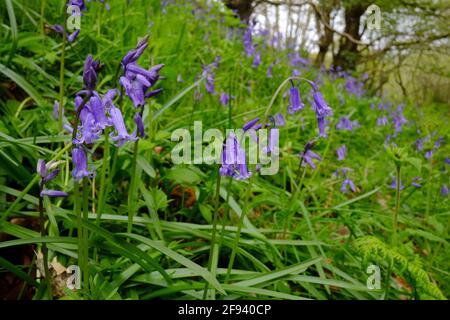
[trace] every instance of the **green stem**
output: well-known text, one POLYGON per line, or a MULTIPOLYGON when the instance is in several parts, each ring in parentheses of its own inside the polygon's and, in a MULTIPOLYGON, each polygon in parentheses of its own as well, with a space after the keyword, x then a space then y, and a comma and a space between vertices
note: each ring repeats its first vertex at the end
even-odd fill
POLYGON ((82 280, 84 276, 83 265, 84 267, 84 256, 83 247, 84 249, 83 240, 83 231, 82 222, 81 203, 79 186, 79 182, 78 181, 74 181, 73 193, 74 197, 74 213, 77 219, 77 227, 78 249, 78 263, 82 271, 82 280))
POLYGON ((61 55, 60 68, 60 86, 59 101, 59 105, 58 122, 60 130, 64 129, 63 128, 63 108, 64 98, 65 88, 64 83, 65 61, 65 51, 67 42, 67 38, 66 34, 67 30, 66 24, 67 18, 67 13, 66 6, 64 6, 64 14, 63 35, 63 39, 61 55))
POLYGON ((129 207, 128 220, 127 232, 130 233, 132 232, 133 223, 133 219, 135 214, 136 208, 136 202, 137 198, 136 194, 137 192, 136 183, 137 179, 136 175, 137 161, 139 143, 139 139, 135 141, 134 148, 134 152, 132 162, 132 168, 131 172, 132 176, 131 175, 130 189, 128 195, 128 203, 129 207))
MULTIPOLYGON (((217 170, 216 190, 215 191, 215 206, 213 220, 213 224, 211 241, 209 257, 208 262, 208 271, 211 271, 213 257, 215 244, 216 244, 216 237, 217 225, 219 206, 220 198, 220 194, 221 176, 217 170)), ((207 296, 208 290, 208 283, 206 283, 204 290, 203 299, 205 300, 207 296)))
MULTIPOLYGON (((83 264, 81 268, 82 269, 84 289, 87 292, 89 289, 89 274, 88 261, 89 257, 88 236, 88 230, 85 228, 83 228, 82 235, 82 244, 83 264)), ((89 181, 87 177, 84 177, 83 180, 83 217, 82 215, 83 222, 88 223, 89 207, 89 181)))
POLYGON ((394 215, 393 220, 393 229, 392 242, 393 246, 397 246, 397 236, 398 222, 398 218, 400 202, 400 195, 401 171, 401 167, 397 165, 396 170, 396 198, 394 215))
POLYGON ((244 209, 241 214, 239 221, 238 227, 233 244, 232 251, 229 262, 226 275, 225 278, 225 283, 228 283, 232 268, 233 268, 234 262, 236 255, 237 250, 239 243, 243 223, 245 216, 249 210, 248 204, 248 200, 251 192, 251 182, 249 179, 249 185, 247 188, 244 203, 244 209))
MULTIPOLYGON (((44 268, 44 272, 45 290, 49 297, 51 298, 52 296, 50 276, 48 265, 48 250, 47 246, 45 242, 42 243, 43 264, 44 268)), ((40 225, 40 234, 42 238, 46 235, 45 228, 45 220, 43 204, 43 199, 39 194, 39 203, 40 225)), ((41 182, 39 193, 41 193, 43 189, 43 186, 41 182)))
POLYGON ((97 226, 100 226, 101 216, 103 212, 105 203, 106 179, 106 175, 109 168, 109 158, 110 150, 109 137, 108 130, 105 130, 105 138, 104 151, 102 167, 101 175, 100 180, 100 187, 99 191, 97 211, 96 222, 97 226))

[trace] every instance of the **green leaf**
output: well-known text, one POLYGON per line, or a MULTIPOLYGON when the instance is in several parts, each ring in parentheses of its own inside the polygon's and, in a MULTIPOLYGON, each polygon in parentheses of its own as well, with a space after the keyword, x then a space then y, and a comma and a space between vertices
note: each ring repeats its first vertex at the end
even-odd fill
POLYGON ((154 178, 156 177, 156 173, 152 166, 149 163, 143 156, 139 155, 138 155, 137 159, 137 163, 140 168, 152 178, 154 178))
POLYGON ((223 294, 226 294, 221 285, 213 275, 205 268, 204 268, 183 256, 158 242, 149 239, 139 235, 127 233, 119 234, 121 236, 131 238, 141 242, 157 250, 181 264, 197 273, 197 274, 203 278, 213 287, 223 294))

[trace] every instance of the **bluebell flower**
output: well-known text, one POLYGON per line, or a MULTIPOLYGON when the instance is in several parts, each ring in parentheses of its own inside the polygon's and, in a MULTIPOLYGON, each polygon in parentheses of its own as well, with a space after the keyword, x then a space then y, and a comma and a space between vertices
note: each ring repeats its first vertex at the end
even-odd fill
POLYGON ((125 142, 129 141, 133 141, 137 140, 136 133, 131 134, 128 134, 123 117, 121 111, 117 107, 113 106, 112 106, 109 111, 113 125, 117 132, 117 136, 116 134, 115 137, 113 132, 111 133, 111 137, 112 141, 117 141, 117 142, 116 146, 121 147, 125 142))
POLYGON ((355 128, 359 126, 358 120, 352 121, 347 117, 343 116, 345 117, 341 117, 336 125, 336 129, 339 130, 347 130, 351 131, 355 129, 355 128))
MULTIPOLYGON (((397 188, 397 179, 394 175, 392 178, 392 181, 390 185, 390 188, 395 189, 397 188)), ((403 190, 404 188, 404 184, 403 186, 402 181, 400 181, 400 190, 403 190)))
POLYGON ((258 67, 261 63, 261 57, 260 52, 255 52, 253 61, 252 63, 252 67, 258 67))
POLYGON ((230 98, 228 94, 224 92, 221 92, 220 97, 220 103, 224 106, 228 106, 229 100, 230 98))
POLYGON ((229 176, 237 180, 242 180, 247 179, 253 174, 247 169, 246 160, 246 156, 245 152, 238 143, 237 138, 232 132, 227 138, 224 146, 222 152, 222 164, 219 170, 220 176, 229 176))
POLYGON ((92 55, 89 54, 86 59, 85 61, 83 73, 84 89, 90 92, 94 91, 96 87, 97 83, 97 71, 99 70, 100 66, 100 61, 96 60, 98 61, 93 60, 92 55))
POLYGON ((72 175, 75 181, 78 181, 85 177, 92 178, 94 174, 93 172, 88 170, 87 157, 85 152, 82 147, 75 147, 72 151, 72 161, 74 165, 73 172, 72 170, 72 175))
POLYGON ((382 116, 382 117, 377 118, 377 126, 386 126, 389 122, 388 118, 386 116, 382 116))
POLYGON ((56 190, 49 190, 45 189, 47 190, 42 190, 40 193, 40 197, 48 196, 49 197, 67 197, 68 195, 67 193, 62 191, 56 190))
POLYGON ((422 186, 417 182, 422 179, 421 177, 417 176, 413 178, 411 184, 413 186, 417 188, 419 188, 422 186))
POLYGON ((305 151, 302 152, 298 155, 303 159, 305 163, 301 164, 303 165, 308 164, 312 169, 316 169, 316 166, 314 162, 313 163, 313 159, 320 161, 322 160, 320 156, 311 150, 311 147, 308 142, 307 145, 305 147, 305 151))
POLYGON ((276 127, 280 127, 285 126, 285 120, 284 116, 280 113, 278 113, 273 117, 269 117, 269 118, 273 123, 276 127))
POLYGON ((346 193, 348 191, 348 187, 350 187, 350 189, 352 192, 356 192, 356 188, 353 181, 347 178, 345 179, 344 179, 343 183, 340 189, 340 190, 342 193, 346 193))
POLYGON ((346 79, 345 88, 349 94, 356 95, 354 96, 360 97, 364 94, 363 83, 359 81, 356 78, 349 76, 346 79))
POLYGON ((311 64, 310 63, 309 59, 303 58, 297 52, 295 53, 290 53, 289 52, 288 57, 290 61, 290 65, 296 67, 294 66, 305 65, 311 64))
POLYGON ((433 150, 429 150, 425 152, 424 156, 427 160, 428 159, 432 158, 433 154, 433 150))
POLYGON ((253 26, 250 24, 248 28, 246 30, 243 36, 243 41, 245 52, 247 56, 252 56, 254 53, 255 49, 252 42, 252 36, 253 26))
POLYGON ((346 145, 342 145, 341 147, 337 149, 337 154, 339 162, 340 161, 345 160, 346 156, 346 150, 347 152, 346 145))
POLYGON ((444 196, 448 195, 449 194, 449 190, 446 184, 443 184, 441 188, 441 195, 444 196))
POLYGON ((138 111, 135 115, 134 119, 137 126, 137 130, 138 134, 141 138, 144 138, 145 136, 145 130, 142 118, 140 113, 138 111))
POLYGON ((124 87, 126 95, 131 99, 136 108, 145 104, 145 98, 156 95, 162 90, 158 90, 147 92, 157 81, 160 77, 159 72, 164 66, 163 64, 159 64, 152 67, 148 70, 141 67, 137 64, 137 60, 141 56, 148 45, 148 39, 147 37, 138 43, 137 47, 126 54, 121 63, 124 73, 119 82, 124 87))
POLYGON ((242 129, 245 131, 243 132, 247 131, 251 129, 255 130, 259 130, 261 128, 261 124, 258 124, 258 123, 260 119, 259 117, 254 119, 253 119, 243 125, 242 129))
POLYGON ((301 100, 299 91, 297 87, 293 86, 290 89, 290 104, 288 107, 288 112, 289 114, 293 114, 297 112, 302 109, 303 109, 304 105, 301 100))
POLYGON ((319 131, 319 135, 320 137, 324 137, 326 136, 325 131, 325 118, 326 116, 330 116, 333 114, 332 109, 328 106, 320 92, 316 90, 313 94, 313 107, 316 112, 316 115, 318 123, 319 131))
POLYGON ((294 68, 291 74, 291 77, 299 77, 301 76, 301 72, 299 70, 295 69, 294 68))

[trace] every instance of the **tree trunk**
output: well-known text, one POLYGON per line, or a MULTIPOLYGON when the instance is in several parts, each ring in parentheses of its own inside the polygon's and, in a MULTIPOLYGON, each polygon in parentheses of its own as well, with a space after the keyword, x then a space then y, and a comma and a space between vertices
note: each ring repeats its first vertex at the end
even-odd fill
MULTIPOLYGON (((319 48, 319 52, 316 58, 316 63, 319 67, 324 64, 326 54, 328 51, 329 47, 333 40, 333 32, 328 28, 321 24, 320 19, 317 12, 316 14, 318 29, 320 36, 318 44, 319 48), (322 26, 322 31, 321 33, 320 26, 322 26)), ((330 17, 332 9, 331 6, 324 5, 320 8, 323 18, 329 26, 331 24, 330 17)))
MULTIPOLYGON (((346 70, 354 70, 357 64, 360 57, 360 54, 358 50, 358 45, 347 37, 342 36, 340 43, 339 49, 338 53, 334 57, 333 62, 335 67, 338 66, 346 70)), ((357 3, 352 5, 345 8, 345 33, 349 34, 355 39, 359 41, 361 39, 361 35, 359 34, 360 24, 360 17, 364 14, 366 7, 362 3, 357 3)))
POLYGON ((249 0, 223 0, 224 3, 229 9, 234 10, 241 21, 246 24, 249 24, 251 15, 253 12, 253 1, 249 0))

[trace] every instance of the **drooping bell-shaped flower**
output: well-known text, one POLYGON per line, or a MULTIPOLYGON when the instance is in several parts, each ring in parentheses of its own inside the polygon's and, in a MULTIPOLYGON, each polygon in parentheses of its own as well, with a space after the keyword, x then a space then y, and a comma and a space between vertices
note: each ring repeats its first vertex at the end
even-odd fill
POLYGON ((113 141, 117 141, 116 147, 117 146, 122 146, 125 142, 130 141, 134 141, 137 139, 135 133, 131 134, 132 135, 128 134, 123 117, 121 111, 117 107, 113 106, 112 106, 109 111, 111 118, 111 120, 118 134, 114 136, 114 133, 111 133, 112 142, 113 141))
POLYGON ((228 107, 229 100, 230 98, 228 94, 224 92, 221 92, 219 101, 220 101, 221 104, 226 107, 227 105, 228 107))
POLYGON ((75 181, 78 181, 85 177, 93 177, 93 172, 88 170, 88 166, 86 153, 82 147, 75 147, 72 151, 72 160, 74 167, 72 173, 72 175, 75 181))
POLYGON ((301 100, 299 91, 297 87, 293 86, 290 89, 290 104, 288 108, 288 112, 289 114, 293 114, 297 112, 302 109, 303 109, 304 105, 301 100))
POLYGON ((319 135, 320 137, 324 137, 326 136, 325 131, 325 117, 327 116, 331 116, 333 112, 332 111, 332 110, 325 101, 320 91, 316 90, 313 94, 313 105, 314 109, 316 112, 316 116, 318 123, 319 131, 319 135))
POLYGON ((97 72, 100 67, 100 62, 98 61, 94 61, 92 57, 93 56, 89 54, 85 62, 84 67, 83 75, 84 89, 90 92, 95 90, 97 83, 97 72))
POLYGON ((342 145, 341 147, 337 149, 338 162, 339 161, 345 160, 346 156, 346 150, 347 152, 346 145, 342 145))
POLYGON ((234 133, 230 133, 226 140, 225 144, 222 151, 222 164, 219 170, 220 176, 229 176, 237 180, 243 180, 248 178, 252 175, 250 171, 248 171, 246 161, 246 156, 245 152, 239 144, 236 137, 234 133))
POLYGON ((346 193, 348 191, 348 187, 350 187, 350 189, 352 192, 356 192, 356 188, 352 180, 351 180, 347 178, 343 181, 342 187, 341 185, 340 191, 343 193, 346 193))
POLYGON ((138 134, 141 138, 144 138, 145 136, 145 130, 143 121, 140 113, 138 112, 137 112, 134 117, 135 122, 137 126, 137 130, 138 134))
POLYGON ((68 195, 67 193, 62 191, 56 190, 44 190, 40 192, 40 197, 48 196, 49 197, 67 197, 68 195))

